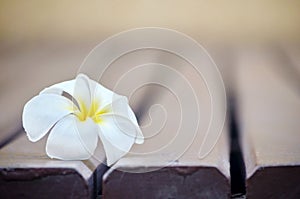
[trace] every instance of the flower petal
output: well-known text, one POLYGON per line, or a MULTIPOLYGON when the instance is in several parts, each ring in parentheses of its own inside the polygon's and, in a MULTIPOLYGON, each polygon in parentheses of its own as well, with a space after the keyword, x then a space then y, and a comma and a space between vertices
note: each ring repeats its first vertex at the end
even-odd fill
POLYGON ((80 122, 77 117, 73 115, 69 115, 64 118, 57 123, 52 129, 47 141, 46 150, 48 157, 55 158, 65 160, 84 160, 89 158, 92 156, 97 145, 98 137, 97 133, 98 129, 94 122, 89 118, 85 122, 80 122))
POLYGON ((55 84, 42 90, 40 93, 41 94, 49 94, 49 93, 61 95, 65 92, 71 95, 73 95, 74 92, 75 80, 68 80, 70 81, 66 81, 59 83, 55 84))
POLYGON ((52 94, 45 94, 36 96, 26 103, 23 110, 22 120, 24 129, 27 133, 29 140, 35 142, 42 138, 52 127, 55 123, 65 116, 72 112, 70 108, 73 104, 71 101, 64 97, 58 95, 52 94))
POLYGON ((127 118, 119 115, 106 114, 101 116, 102 123, 98 125, 100 129, 98 132, 104 147, 107 159, 108 166, 114 163, 126 154, 130 149, 134 143, 137 132, 137 126, 135 125, 127 118))
POLYGON ((110 90, 106 88, 97 82, 93 80, 90 80, 90 83, 91 95, 93 99, 96 99, 100 101, 100 106, 99 108, 101 109, 109 104, 111 104, 114 98, 115 99, 119 99, 117 98, 121 95, 116 94, 110 90))
POLYGON ((137 134, 136 135, 135 143, 140 144, 142 144, 144 141, 144 137, 141 130, 140 129, 136 118, 134 113, 130 107, 128 101, 127 97, 119 95, 111 104, 107 105, 108 106, 109 106, 113 113, 113 114, 120 115, 127 118, 135 125, 136 125, 137 134))
POLYGON ((40 94, 50 94, 48 93, 54 94, 63 95, 63 91, 64 92, 68 93, 71 97, 72 99, 69 100, 74 100, 74 105, 78 105, 81 110, 86 112, 91 103, 90 79, 85 75, 83 74, 78 74, 75 80, 71 80, 62 82, 57 84, 55 84, 41 91, 40 94))
POLYGON ((97 82, 93 80, 88 78, 89 77, 83 74, 78 74, 77 78, 74 80, 70 80, 55 84, 51 86, 46 88, 39 93, 41 94, 52 93, 62 95, 63 92, 67 92, 69 94, 74 97, 74 88, 83 82, 88 82, 89 90, 90 90, 91 96, 102 100, 101 106, 105 106, 110 103, 111 103, 114 95, 118 95, 113 93, 112 91, 106 88, 97 82), (81 81, 81 83, 77 82, 81 81), (82 81, 80 80, 85 79, 82 81))
POLYGON ((74 90, 72 95, 77 101, 82 112, 83 111, 89 111, 87 110, 83 110, 89 108, 91 104, 91 99, 90 84, 90 80, 87 76, 83 74, 78 74, 80 75, 77 75, 74 86, 74 90))

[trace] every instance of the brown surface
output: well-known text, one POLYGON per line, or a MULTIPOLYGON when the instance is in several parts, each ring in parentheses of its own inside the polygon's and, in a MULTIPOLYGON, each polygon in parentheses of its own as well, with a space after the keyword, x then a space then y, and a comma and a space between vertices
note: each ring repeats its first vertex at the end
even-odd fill
POLYGON ((256 173, 247 180, 247 198, 283 198, 296 199, 300 197, 300 166, 295 166, 289 165, 291 166, 284 166, 264 167, 257 170, 256 173))
POLYGON ((174 198, 179 199, 192 198, 230 198, 230 194, 229 190, 228 181, 215 167, 177 167, 172 167, 165 168, 152 172, 139 174, 122 172, 123 171, 115 171, 108 175, 105 180, 103 193, 105 198, 113 199, 124 198, 133 198, 131 199, 140 198, 148 199, 165 198, 174 198))
POLYGON ((214 149, 210 154, 201 160, 198 156, 199 150, 209 123, 210 109, 210 100, 204 82, 190 66, 179 58, 167 53, 160 52, 159 56, 150 50, 142 52, 138 52, 134 54, 128 55, 114 63, 110 68, 119 67, 119 72, 114 72, 114 78, 118 79, 118 77, 126 67, 136 66, 140 63, 157 62, 171 66, 189 80, 200 100, 199 104, 202 118, 199 121, 198 133, 189 147, 187 145, 183 154, 177 157, 173 156, 185 145, 187 140, 193 137, 194 116, 187 113, 192 113, 196 106, 193 100, 189 96, 189 89, 183 80, 169 73, 166 73, 162 70, 154 70, 138 74, 137 78, 128 81, 128 84, 121 86, 120 89, 129 90, 144 81, 152 81, 167 82, 181 101, 178 101, 167 91, 161 91, 162 88, 154 86, 144 90, 136 92, 131 98, 133 107, 138 113, 140 112, 139 105, 143 104, 143 108, 140 114, 141 118, 140 122, 145 136, 150 136, 157 132, 155 136, 146 139, 145 144, 134 146, 132 151, 139 154, 129 154, 116 163, 104 176, 103 189, 103 196, 105 199, 125 197, 132 198, 214 198, 230 198, 229 161, 229 151, 226 137, 227 128, 225 127, 221 138, 214 149), (184 121, 180 131, 177 131, 180 123, 180 114, 182 114, 184 121), (144 154, 142 153, 152 152, 163 146, 168 146, 154 154, 144 154), (154 104, 159 104, 164 107, 165 113, 157 107, 153 106, 149 111, 149 108, 154 104), (165 119, 163 114, 167 114, 167 119, 162 128, 160 127, 165 119), (169 145, 168 144, 175 136, 176 140, 169 145), (126 65, 130 60, 134 60, 130 65, 126 65), (150 98, 150 103, 142 103, 150 98), (149 173, 142 173, 143 172, 155 169, 149 173), (182 109, 177 105, 181 103, 182 109), (138 174, 130 172, 141 172, 138 174), (149 53, 146 57, 144 53, 149 53))
POLYGON ((240 128, 243 138, 243 145, 244 159, 246 166, 247 184, 247 198, 300 198, 300 174, 299 170, 300 166, 300 132, 299 134, 300 125, 299 121, 300 115, 300 97, 299 92, 294 85, 292 77, 288 79, 287 74, 279 71, 281 70, 290 70, 287 62, 285 66, 271 51, 263 48, 250 48, 247 50, 240 50, 239 58, 238 62, 239 68, 237 75, 238 82, 237 86, 238 90, 238 112, 240 124, 240 128))
POLYGON ((45 138, 36 143, 31 143, 27 138, 24 133, 17 139, 0 150, 0 197, 7 198, 53 198, 54 196, 58 198, 89 198, 97 193, 96 182, 97 175, 101 175, 101 173, 93 174, 93 173, 97 168, 100 172, 102 166, 100 165, 99 161, 92 159, 84 161, 63 161, 51 159, 45 154, 45 138))
POLYGON ((0 197, 3 198, 90 198, 92 193, 89 186, 78 172, 73 169, 61 168, 25 168, 15 169, 10 168, 6 169, 0 169, 0 197))
MULTIPOLYGON (((299 170, 300 160, 299 135, 300 101, 296 72, 291 79, 285 69, 290 63, 297 68, 299 64, 297 48, 285 49, 291 61, 286 66, 279 56, 270 49, 253 48, 237 50, 237 76, 237 83, 232 79, 229 68, 223 68, 222 63, 227 66, 233 63, 217 62, 226 76, 228 86, 237 86, 238 126, 243 136, 243 148, 247 179, 247 197, 252 198, 299 198, 299 170)), ((182 197, 197 198, 201 197, 216 198, 230 198, 229 151, 226 136, 228 129, 224 129, 223 136, 210 155, 203 159, 198 159, 198 153, 208 122, 207 117, 201 117, 199 133, 193 143, 181 157, 174 159, 170 155, 176 148, 176 144, 156 156, 141 156, 130 154, 123 158, 106 173, 103 183, 104 191, 104 198, 114 198, 125 195, 131 198, 147 197, 151 198, 182 197), (137 174, 123 172, 123 170, 141 171, 146 168, 158 168, 168 166, 155 172, 137 174)), ((14 142, 0 149, 0 196, 11 197, 17 196, 36 197, 52 197, 53 191, 62 197, 73 196, 87 197, 100 192, 102 176, 106 169, 102 166, 96 168, 99 163, 95 160, 83 161, 58 161, 49 159, 44 152, 45 148, 45 139, 35 144, 29 142, 21 130, 21 135, 14 142), (49 184, 52 188, 42 192, 49 184), (92 173, 97 169, 97 175, 92 173)), ((82 45, 48 44, 44 45, 36 44, 37 46, 2 49, 1 57, 0 90, 1 88, 0 107, 5 114, 0 117, 0 141, 4 140, 20 128, 20 117, 24 103, 43 88, 61 80, 73 78, 83 58, 94 45, 82 45)), ((164 119, 163 112, 157 106, 150 110, 150 117, 147 111, 155 103, 163 104, 169 118, 157 139, 133 147, 133 152, 147 152, 167 142, 177 129, 179 118, 177 113, 180 112, 176 99, 168 93, 155 86, 150 86, 141 89, 131 96, 130 103, 140 119, 145 136, 150 136, 159 129, 164 119)), ((150 50, 127 55, 114 63, 100 81, 110 88, 114 88, 115 84, 122 74, 131 67, 146 62, 158 62, 171 65, 191 81, 197 91, 205 91, 205 85, 189 70, 190 66, 166 53, 157 54, 150 50)), ((172 76, 164 76, 165 74, 154 70, 141 74, 119 86, 117 90, 127 96, 135 86, 146 80, 161 79, 170 83, 177 93, 184 97, 184 84, 172 76)), ((205 92, 196 93, 201 98, 200 109, 202 115, 209 115, 209 99, 205 92)), ((193 110, 192 99, 182 98, 187 110, 193 110)), ((228 50, 225 46, 218 54, 224 56, 228 50)), ((189 134, 182 134, 177 145, 189 134)), ((188 126, 185 132, 190 133, 188 126)), ((226 55, 224 61, 229 60, 226 55)))

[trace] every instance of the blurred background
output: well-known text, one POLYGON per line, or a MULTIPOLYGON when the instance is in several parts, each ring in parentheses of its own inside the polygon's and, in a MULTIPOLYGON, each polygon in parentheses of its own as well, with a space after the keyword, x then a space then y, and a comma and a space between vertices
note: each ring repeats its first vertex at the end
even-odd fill
POLYGON ((171 0, 165 0, 161 1, 157 0, 131 0, 125 1, 117 0, 107 1, 101 0, 88 2, 84 1, 59 0, 47 1, 30 0, 26 1, 8 0, 1 0, 0 7, 0 33, 2 42, 6 42, 10 41, 19 42, 42 40, 52 40, 65 42, 70 41, 74 42, 79 41, 100 40, 115 33, 132 28, 147 26, 156 26, 174 29, 185 33, 201 41, 204 39, 240 41, 245 41, 250 42, 258 40, 262 41, 277 40, 287 40, 291 41, 298 40, 300 36, 300 25, 299 21, 300 17, 300 2, 296 0, 292 0, 282 1, 278 0, 230 1, 220 1, 189 0, 185 1, 171 0))

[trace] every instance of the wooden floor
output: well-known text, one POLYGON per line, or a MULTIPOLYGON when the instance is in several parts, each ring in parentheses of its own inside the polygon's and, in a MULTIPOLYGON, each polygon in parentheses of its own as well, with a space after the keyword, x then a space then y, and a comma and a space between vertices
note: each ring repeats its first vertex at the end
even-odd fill
POLYGON ((200 100, 199 107, 201 117, 195 120, 193 113, 197 103, 189 97, 188 83, 177 76, 157 70, 155 66, 148 66, 148 72, 140 73, 126 80, 119 90, 121 94, 129 96, 133 88, 144 81, 159 81, 169 83, 177 97, 155 85, 146 86, 134 93, 130 99, 130 104, 136 113, 145 136, 149 137, 144 144, 134 146, 131 153, 120 160, 110 168, 100 163, 104 158, 100 146, 97 150, 96 157, 85 161, 59 161, 48 158, 45 153, 45 138, 36 143, 29 142, 21 125, 22 108, 27 101, 45 87, 60 81, 74 78, 83 59, 97 43, 90 42, 74 44, 40 43, 17 45, 0 45, 0 106, 2 113, 0 117, 0 198, 111 198, 225 198, 236 197, 259 198, 300 198, 300 45, 282 44, 235 45, 207 44, 207 48, 222 73, 227 93, 227 118, 221 135, 213 150, 204 158, 199 158, 199 150, 209 126, 210 106, 210 97, 204 81, 197 76, 190 65, 168 53, 149 50, 132 53, 115 61, 100 81, 111 89, 125 72, 140 64, 157 62, 171 66, 188 80, 200 100), (148 111, 151 106, 159 103, 164 109, 154 106, 148 111), (183 148, 185 153, 179 153, 183 148), (161 149, 154 153, 155 149, 161 149))

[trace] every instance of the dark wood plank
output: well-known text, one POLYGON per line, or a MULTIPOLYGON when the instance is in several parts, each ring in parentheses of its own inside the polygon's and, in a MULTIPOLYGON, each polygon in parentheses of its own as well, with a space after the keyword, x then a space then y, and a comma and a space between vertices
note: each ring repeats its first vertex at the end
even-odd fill
POLYGON ((97 154, 98 158, 91 158, 90 160, 82 161, 63 161, 51 159, 45 154, 45 147, 46 137, 36 143, 31 143, 23 132, 20 138, 7 145, 0 150, 0 197, 3 198, 80 198, 88 198, 95 197, 97 193, 97 184, 96 179, 100 172, 95 173, 96 169, 101 170, 101 164, 98 160, 101 152, 98 148, 97 154))
POLYGON ((136 112, 139 113, 141 118, 140 122, 145 137, 148 137, 143 145, 137 145, 133 147, 132 152, 116 163, 103 177, 103 198, 107 199, 116 198, 212 198, 230 198, 229 155, 227 137, 227 129, 225 126, 222 136, 212 152, 201 160, 198 153, 206 132, 209 123, 210 109, 210 99, 207 92, 205 84, 197 75, 197 72, 193 70, 191 66, 174 55, 163 52, 152 52, 149 50, 142 52, 136 52, 118 60, 110 68, 118 67, 120 73, 117 72, 113 73, 113 78, 106 76, 108 82, 113 79, 118 80, 124 71, 133 66, 139 66, 140 63, 152 63, 157 62, 169 66, 184 76, 189 80, 201 102, 199 104, 202 117, 199 121, 199 127, 196 136, 190 146, 186 147, 184 152, 181 156, 175 157, 181 147, 186 145, 187 139, 192 138, 194 122, 192 113, 196 106, 193 100, 189 96, 189 91, 185 82, 175 74, 170 71, 166 72, 150 65, 144 71, 136 72, 131 81, 124 81, 126 84, 119 87, 121 91, 129 93, 135 89, 138 85, 143 85, 138 82, 159 82, 167 84, 177 96, 180 101, 182 108, 178 105, 178 101, 171 93, 166 90, 162 91, 163 87, 150 85, 134 92, 131 98, 131 103, 136 112), (180 121, 180 114, 182 110, 184 118, 184 128, 177 132, 180 121), (150 153, 163 146, 168 146, 155 153, 150 153), (141 114, 139 107, 140 102, 144 105, 141 114), (175 137, 176 139, 172 144, 166 145, 175 137), (160 104, 161 106, 154 106, 148 111, 153 104, 160 104), (149 99, 152 99, 147 103, 143 103, 149 99), (190 111, 191 115, 184 115, 190 111))
POLYGON ((237 75, 238 112, 240 124, 240 130, 243 137, 243 146, 244 160, 246 165, 247 183, 247 198, 300 198, 300 144, 299 146, 300 135, 299 131, 300 125, 300 98, 298 90, 280 73, 278 69, 285 70, 285 66, 274 55, 272 51, 262 48, 251 48, 247 49, 240 49, 237 75))

